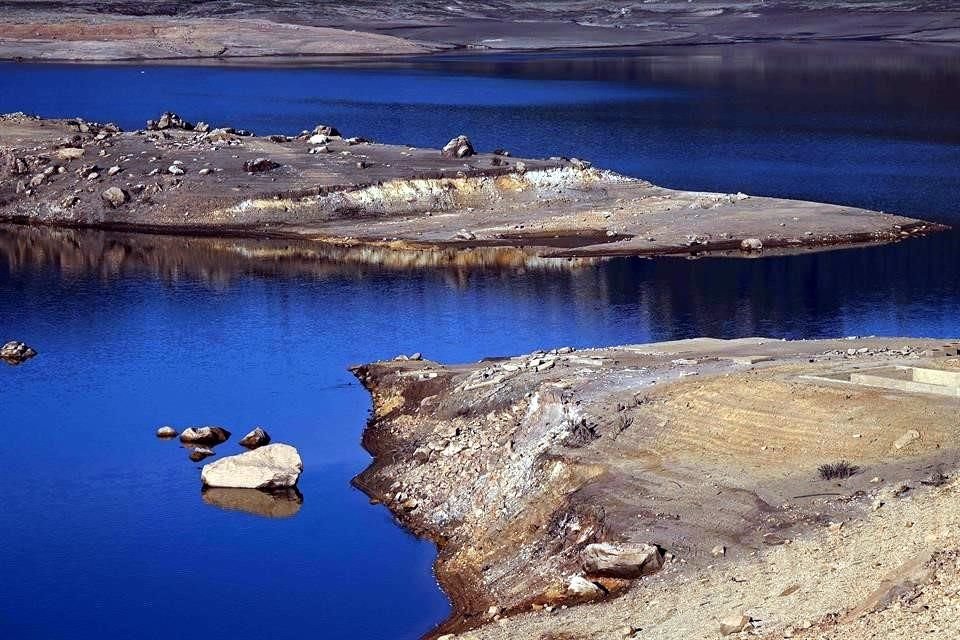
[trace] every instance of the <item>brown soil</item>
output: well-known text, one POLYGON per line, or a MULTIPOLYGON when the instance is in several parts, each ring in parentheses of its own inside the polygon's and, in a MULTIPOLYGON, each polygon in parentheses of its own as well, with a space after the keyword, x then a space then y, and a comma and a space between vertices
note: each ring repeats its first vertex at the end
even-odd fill
MULTIPOLYGON (((564 630, 573 638, 615 637, 626 618, 664 626, 664 637, 715 637, 715 609, 753 606, 730 593, 748 589, 737 582, 726 589, 717 572, 769 574, 774 561, 783 567, 797 548, 808 558, 831 523, 846 522, 842 535, 878 536, 874 515, 877 496, 894 496, 893 481, 906 481, 916 492, 935 469, 953 470, 958 460, 955 398, 906 393, 814 379, 809 376, 900 364, 936 364, 957 350, 935 351, 941 343, 912 340, 775 341, 758 339, 723 341, 705 339, 634 347, 540 354, 452 367, 425 361, 399 360, 358 367, 354 372, 374 395, 374 417, 363 441, 376 461, 355 483, 388 506, 409 529, 438 542, 437 576, 456 604, 454 617, 436 633, 476 631, 463 637, 546 637, 564 630), (560 612, 559 606, 582 602, 565 588, 570 577, 582 573, 577 553, 587 544, 600 541, 655 542, 674 557, 657 577, 630 582, 596 579, 608 593, 586 608, 560 612), (696 580, 715 587, 707 612, 694 620, 690 610, 668 625, 669 608, 647 609, 647 603, 680 598, 695 610, 696 580), (859 473, 844 480, 821 480, 816 467, 843 459, 859 466, 859 473), (914 428, 921 436, 900 450, 893 442, 914 428), (717 544, 727 549, 720 559, 710 552, 717 544)), ((782 626, 826 603, 841 602, 834 593, 775 621, 782 626)), ((810 577, 785 569, 774 576, 782 582, 810 577)))

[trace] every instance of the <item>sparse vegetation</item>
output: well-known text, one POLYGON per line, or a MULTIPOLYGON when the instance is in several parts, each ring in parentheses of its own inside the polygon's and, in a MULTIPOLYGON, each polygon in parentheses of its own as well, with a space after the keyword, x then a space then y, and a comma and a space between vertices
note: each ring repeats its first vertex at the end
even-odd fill
POLYGON ((823 464, 818 467, 818 473, 820 477, 825 480, 844 479, 851 477, 861 471, 860 467, 844 460, 838 462, 823 464))

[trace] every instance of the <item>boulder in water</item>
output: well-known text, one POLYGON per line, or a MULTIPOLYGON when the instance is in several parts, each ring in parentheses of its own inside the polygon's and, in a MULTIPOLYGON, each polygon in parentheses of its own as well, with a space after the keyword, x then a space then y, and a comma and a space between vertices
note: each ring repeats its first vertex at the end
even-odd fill
POLYGON ((220 444, 229 439, 231 433, 222 427, 212 426, 205 426, 203 427, 190 427, 184 430, 180 435, 180 441, 184 443, 193 444, 215 445, 220 444))
POLYGON ((178 433, 174 427, 168 426, 162 426, 156 430, 156 436, 160 438, 172 438, 177 437, 178 433))
POLYGON ((303 465, 298 451, 290 445, 277 443, 268 445, 237 455, 226 457, 203 467, 201 477, 204 486, 212 487, 243 488, 270 490, 282 489, 295 486, 302 471, 303 465))
POLYGON ((19 341, 9 341, 0 348, 0 358, 12 365, 18 365, 37 355, 36 351, 24 343, 19 341))
POLYGON ((189 455, 191 461, 198 462, 208 457, 215 455, 215 452, 211 448, 204 446, 197 446, 192 449, 189 455))
POLYGON ((261 427, 255 427, 255 428, 239 440, 239 444, 249 449, 254 449, 269 444, 271 439, 268 433, 261 427))

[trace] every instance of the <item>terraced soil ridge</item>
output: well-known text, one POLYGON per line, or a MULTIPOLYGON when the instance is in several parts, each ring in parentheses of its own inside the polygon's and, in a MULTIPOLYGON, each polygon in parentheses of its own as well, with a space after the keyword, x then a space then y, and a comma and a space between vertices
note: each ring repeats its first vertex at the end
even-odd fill
POLYGON ((672 190, 596 168, 575 158, 522 159, 499 153, 442 154, 441 150, 379 144, 322 126, 298 135, 255 136, 243 130, 188 123, 170 113, 153 124, 153 129, 124 132, 115 126, 73 119, 47 120, 19 114, 0 115, 0 221, 122 230, 201 235, 302 238, 330 246, 424 252, 512 248, 536 258, 587 258, 628 255, 677 255, 707 253, 741 256, 892 242, 946 228, 940 224, 845 206, 750 196, 672 190))
MULTIPOLYGON (((957 397, 855 383, 863 371, 930 371, 923 379, 960 379, 958 344, 914 339, 857 339, 791 342, 756 338, 725 341, 708 339, 585 350, 561 349, 452 367, 407 357, 355 367, 353 371, 373 396, 373 416, 363 439, 375 462, 355 480, 356 485, 387 506, 406 528, 439 544, 436 575, 456 606, 452 618, 435 633, 467 638, 624 638, 623 627, 657 629, 662 638, 715 638, 719 615, 768 600, 721 575, 772 573, 790 582, 789 556, 795 548, 808 555, 828 536, 860 532, 863 539, 895 535, 875 517, 887 515, 901 497, 944 485, 958 464, 957 397), (665 562, 659 573, 624 577, 595 571, 585 557, 597 543, 616 549, 656 548, 665 562), (845 460, 850 474, 834 477, 818 468, 845 460), (683 602, 683 619, 672 620, 666 603, 683 602), (712 584, 716 592, 707 598, 696 582, 712 584), (700 610, 691 598, 705 598, 710 607, 700 610)), ((830 627, 861 604, 857 592, 817 594, 819 577, 795 573, 801 584, 781 597, 802 589, 805 604, 796 611, 747 611, 765 631, 830 627)), ((835 582, 868 575, 878 582, 894 567, 884 562, 845 571, 841 553, 835 582)), ((907 532, 894 556, 905 560, 907 532)), ((955 553, 933 544, 931 553, 955 553)))

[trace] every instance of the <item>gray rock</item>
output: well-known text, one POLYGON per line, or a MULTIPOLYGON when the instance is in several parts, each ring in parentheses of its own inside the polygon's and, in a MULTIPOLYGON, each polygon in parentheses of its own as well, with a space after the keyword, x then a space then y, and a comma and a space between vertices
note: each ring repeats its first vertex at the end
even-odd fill
POLYGON ((169 426, 162 426, 156 430, 156 436, 160 438, 173 438, 177 436, 178 432, 173 427, 169 426))
POLYGON ((226 457, 203 467, 201 477, 204 486, 219 487, 245 488, 267 490, 280 489, 295 486, 302 471, 302 461, 296 449, 290 445, 277 443, 264 446, 238 455, 226 457))
POLYGON ((731 635, 752 629, 753 627, 751 619, 746 615, 742 613, 734 613, 721 620, 719 624, 719 631, 722 636, 731 635))
POLYGON ((256 427, 239 440, 239 444, 249 449, 254 449, 269 444, 271 439, 268 433, 260 427, 256 427))
POLYGON ((586 546, 581 553, 581 563, 585 572, 592 575, 631 579, 655 573, 661 569, 664 559, 661 549, 655 545, 639 543, 595 543, 586 546))
POLYGON ((341 133, 334 127, 329 125, 319 124, 314 127, 312 134, 315 135, 321 135, 329 137, 340 137, 341 133))
POLYGON ((191 427, 184 430, 180 435, 180 441, 185 443, 194 444, 216 445, 224 442, 229 439, 231 433, 222 427, 214 426, 205 426, 203 427, 191 427))
POLYGON ((9 341, 0 348, 0 359, 1 359, 12 365, 18 365, 37 355, 36 351, 24 343, 19 341, 9 341))
POLYGON ((111 187, 101 192, 101 197, 105 204, 106 204, 112 208, 117 208, 125 204, 129 198, 128 194, 123 190, 118 187, 111 187))
POLYGON ((567 587, 567 592, 573 595, 581 597, 599 597, 603 592, 597 584, 580 575, 574 575, 570 577, 567 587))
POLYGON ((746 252, 755 251, 761 251, 763 248, 763 244, 761 240, 757 238, 748 238, 741 241, 740 248, 741 250, 746 252))
POLYGON ((441 156, 452 158, 463 158, 475 155, 475 151, 469 138, 464 135, 460 135, 450 140, 442 149, 441 156))

